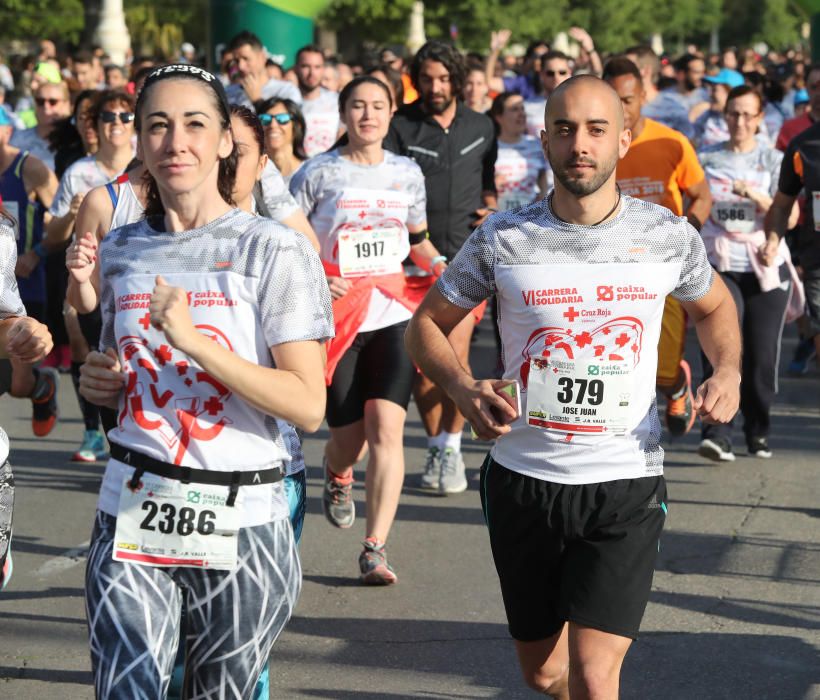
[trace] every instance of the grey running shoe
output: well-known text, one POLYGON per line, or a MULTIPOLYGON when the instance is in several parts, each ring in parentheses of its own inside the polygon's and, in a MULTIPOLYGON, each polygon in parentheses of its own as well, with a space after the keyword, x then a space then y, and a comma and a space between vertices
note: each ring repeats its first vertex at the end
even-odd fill
POLYGON ((735 455, 732 450, 731 444, 727 440, 719 438, 707 439, 702 440, 697 452, 702 456, 717 462, 731 462, 735 461, 735 455))
POLYGON ((441 474, 439 484, 439 494, 443 495, 460 493, 465 491, 468 485, 465 474, 465 468, 461 453, 446 447, 441 457, 441 474))
POLYGON ((427 456, 423 473, 420 482, 420 488, 428 490, 438 491, 441 471, 441 466, 440 453, 438 447, 428 447, 427 456))
POLYGON ((371 539, 367 539, 363 542, 364 548, 359 558, 360 576, 362 583, 369 585, 386 585, 395 583, 397 578, 392 568, 388 563, 386 557, 385 544, 371 539))
POLYGON ((323 511, 328 521, 335 526, 344 529, 350 528, 353 524, 355 519, 355 504, 352 498, 352 492, 353 480, 345 484, 334 478, 328 470, 326 459, 323 458, 323 470, 325 474, 325 485, 323 493, 323 511))

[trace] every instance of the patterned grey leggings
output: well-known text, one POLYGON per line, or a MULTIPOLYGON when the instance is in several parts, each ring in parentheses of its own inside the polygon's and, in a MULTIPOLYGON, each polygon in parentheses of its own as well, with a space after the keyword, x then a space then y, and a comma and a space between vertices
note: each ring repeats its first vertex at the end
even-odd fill
POLYGON ((252 698, 258 676, 267 663, 273 644, 291 615, 301 590, 301 568, 289 520, 285 519, 239 530, 239 567, 231 572, 178 567, 164 568, 113 561, 112 549, 116 518, 97 511, 86 571, 86 602, 92 664, 96 695, 100 699, 154 700, 165 696, 172 672, 180 631, 180 610, 184 595, 187 607, 185 698, 197 700, 252 698))

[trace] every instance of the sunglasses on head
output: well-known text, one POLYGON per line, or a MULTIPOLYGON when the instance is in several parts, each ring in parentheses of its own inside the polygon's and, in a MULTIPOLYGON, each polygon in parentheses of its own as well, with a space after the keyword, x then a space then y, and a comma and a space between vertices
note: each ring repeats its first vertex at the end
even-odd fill
POLYGON ((100 116, 100 120, 104 123, 114 123, 119 118, 122 124, 128 124, 134 120, 134 114, 130 112, 101 111, 100 116))
POLYGON ((266 113, 258 115, 261 123, 266 127, 271 125, 272 121, 276 121, 280 126, 284 126, 292 121, 292 116, 288 113, 282 113, 273 115, 266 113))
POLYGON ((63 100, 60 98, 48 98, 36 97, 35 102, 38 107, 42 107, 47 104, 52 107, 58 105, 63 100))

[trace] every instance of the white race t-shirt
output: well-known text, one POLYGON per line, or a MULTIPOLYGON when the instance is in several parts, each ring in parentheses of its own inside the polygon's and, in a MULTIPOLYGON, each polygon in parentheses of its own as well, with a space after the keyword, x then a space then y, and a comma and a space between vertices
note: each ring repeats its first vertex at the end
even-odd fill
POLYGON ((540 174, 546 170, 551 177, 551 170, 544 157, 540 141, 533 136, 524 136, 516 143, 512 144, 498 140, 498 151, 495 167, 495 182, 500 210, 507 210, 523 206, 534 201, 539 195, 538 181, 540 174))
MULTIPOLYGON (((307 216, 319 239, 322 261, 341 266, 343 275, 345 260, 363 249, 355 246, 367 243, 367 236, 383 236, 385 243, 381 251, 395 245, 395 254, 389 257, 390 266, 372 274, 390 274, 402 271, 401 263, 410 253, 408 227, 426 222, 426 192, 424 178, 419 166, 410 159, 385 150, 383 162, 371 166, 357 164, 343 157, 337 149, 311 159, 295 173, 290 185, 291 192, 307 216)), ((411 313, 404 305, 373 289, 367 317, 359 332, 376 330, 410 319, 411 313)))
POLYGON ((309 158, 329 150, 336 141, 340 123, 338 93, 322 88, 319 98, 311 100, 303 100, 301 108, 305 119, 306 131, 304 142, 305 152, 309 158))
POLYGON ((65 216, 69 211, 71 202, 75 195, 84 194, 96 187, 102 186, 119 176, 120 172, 112 176, 101 169, 94 156, 87 156, 75 162, 66 170, 61 179, 51 207, 49 211, 52 216, 59 217, 65 216))
MULTIPOLYGON (((156 230, 146 220, 111 231, 100 245, 102 329, 100 347, 116 347, 128 383, 120 403, 118 425, 107 435, 114 442, 168 463, 215 471, 252 470, 283 467, 292 459, 285 439, 289 425, 254 408, 194 363, 193 359, 171 346, 163 333, 150 326, 148 306, 157 273, 188 292, 191 317, 198 330, 248 362, 271 368, 270 346, 305 340, 324 340, 334 335, 329 292, 319 258, 304 236, 264 218, 233 210, 199 229, 175 233, 156 230)), ((258 525, 288 515, 288 510, 281 483, 246 487, 242 526, 258 525)), ((99 500, 99 509, 116 516, 123 479, 132 473, 130 467, 113 459, 108 462, 99 500)))
MULTIPOLYGON (((765 215, 752 200, 733 193, 733 182, 737 180, 744 181, 750 189, 772 196, 777 192, 783 152, 759 143, 754 150, 746 153, 739 153, 728 150, 728 143, 720 143, 699 152, 698 156, 703 167, 713 200, 711 213, 704 223, 701 232, 711 264, 718 266, 718 260, 714 253, 715 240, 723 236, 728 239, 730 255, 729 267, 722 271, 753 272, 746 243, 731 239, 731 233, 749 234, 763 232, 765 215)), ((783 260, 779 258, 775 264, 782 264, 783 260)))
POLYGON ((547 100, 540 96, 526 100, 524 103, 527 125, 527 134, 540 140, 540 134, 545 128, 545 112, 547 100))
POLYGON ((670 293, 680 300, 697 300, 710 290, 713 273, 696 229, 664 207, 624 196, 619 213, 610 221, 594 227, 568 224, 553 216, 547 199, 516 210, 494 214, 472 235, 436 284, 443 295, 455 305, 470 309, 492 295, 497 296, 505 378, 521 382, 522 416, 512 424, 512 430, 497 440, 490 454, 504 467, 534 478, 568 484, 584 484, 662 474, 663 453, 655 397, 657 350, 665 299, 670 293), (534 407, 533 376, 548 380, 545 365, 558 375, 568 369, 570 373, 549 397, 552 403, 565 402, 559 419, 546 419, 534 407), (606 430, 593 424, 605 420, 606 430))

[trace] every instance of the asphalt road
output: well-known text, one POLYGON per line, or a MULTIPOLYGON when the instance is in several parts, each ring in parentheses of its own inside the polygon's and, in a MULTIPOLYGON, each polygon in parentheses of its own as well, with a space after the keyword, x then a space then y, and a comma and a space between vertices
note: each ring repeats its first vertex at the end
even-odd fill
MULTIPOLYGON (((670 509, 653 590, 639 641, 629 650, 622 677, 622 698, 807 700, 820 697, 820 374, 815 368, 802 378, 783 378, 774 417, 773 460, 753 459, 740 453, 735 464, 717 466, 696 456, 697 434, 668 446, 666 462, 670 509)), ((325 430, 307 439, 309 506, 301 548, 305 584, 297 611, 274 649, 271 698, 534 698, 521 684, 479 506, 477 473, 487 447, 464 438, 470 488, 466 493, 446 498, 432 497, 413 488, 423 463, 425 441, 415 408, 411 406, 406 437, 407 479, 388 553, 400 580, 391 588, 371 589, 358 585, 356 561, 364 533, 363 516, 349 532, 333 529, 322 517, 320 459, 325 430)), ((0 699, 58 698, 68 700, 92 697, 83 604, 84 559, 103 465, 78 465, 67 461, 83 429, 67 376, 58 393, 63 417, 47 440, 31 437, 28 404, 5 397, 0 402, 0 422, 10 435, 17 486, 13 580, 0 598, 0 699)), ((488 371, 493 365, 490 330, 484 326, 474 348, 475 366, 488 371)), ((794 330, 788 330, 783 363, 791 356, 794 330)), ((357 483, 354 496, 363 514, 363 483, 357 483)))

